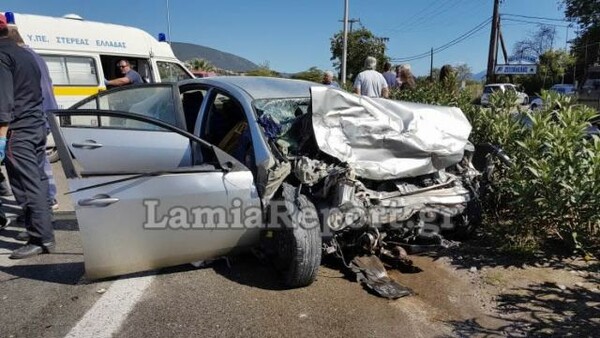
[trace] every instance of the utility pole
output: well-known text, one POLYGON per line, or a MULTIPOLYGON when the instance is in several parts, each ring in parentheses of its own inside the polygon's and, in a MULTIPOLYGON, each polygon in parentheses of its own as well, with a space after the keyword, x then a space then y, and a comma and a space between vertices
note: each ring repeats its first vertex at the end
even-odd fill
POLYGON ((166 0, 167 17, 168 33, 168 38, 167 40, 170 45, 172 40, 171 36, 171 32, 170 17, 169 4, 169 0, 166 0))
POLYGON ((433 76, 433 47, 431 48, 430 57, 430 79, 432 82, 434 81, 433 76))
POLYGON ((342 54, 341 77, 340 81, 344 84, 346 83, 346 79, 347 75, 346 73, 347 55, 347 51, 348 29, 348 11, 349 7, 348 0, 344 0, 344 11, 343 34, 343 50, 342 54))
POLYGON ((360 19, 349 19, 348 21, 350 25, 349 31, 350 31, 351 34, 353 31, 353 24, 357 22, 360 23, 360 19))
POLYGON ((495 78, 495 73, 494 75, 495 68, 497 49, 497 42, 499 19, 499 8, 500 0, 494 0, 494 4, 492 21, 490 37, 489 52, 488 56, 487 79, 487 83, 493 82, 495 78))
MULTIPOLYGON (((359 19, 351 18, 353 19, 348 19, 348 22, 350 26, 349 29, 349 33, 352 33, 353 31, 353 24, 356 23, 360 23, 360 17, 359 19)), ((339 22, 344 22, 344 20, 339 20, 339 22)))

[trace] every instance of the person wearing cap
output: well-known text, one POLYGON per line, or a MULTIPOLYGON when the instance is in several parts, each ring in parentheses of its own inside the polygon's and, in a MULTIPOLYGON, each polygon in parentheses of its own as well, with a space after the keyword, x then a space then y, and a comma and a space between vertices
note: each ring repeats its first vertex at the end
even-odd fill
POLYGON ((48 193, 48 178, 38 165, 44 161, 46 140, 46 117, 42 107, 43 102, 41 80, 41 71, 32 54, 8 38, 9 30, 4 14, 0 14, 0 161, 6 157, 6 166, 11 186, 21 192, 23 197, 22 207, 29 238, 25 245, 13 251, 9 258, 20 259, 54 251, 55 245, 54 233, 47 199, 48 193))
POLYGON ((354 82, 354 90, 356 94, 376 98, 381 97, 388 98, 389 92, 388 85, 383 75, 375 70, 377 61, 374 57, 370 56, 365 59, 365 67, 366 69, 358 74, 354 82))
POLYGON ((339 89, 340 87, 337 82, 336 83, 333 79, 334 75, 332 71, 325 71, 324 74, 322 82, 322 84, 326 85, 333 88, 337 88, 339 89))
POLYGON ((120 60, 117 65, 123 76, 119 78, 111 80, 105 80, 105 86, 122 86, 134 84, 142 84, 143 81, 139 73, 132 69, 131 68, 131 63, 127 60, 120 60))

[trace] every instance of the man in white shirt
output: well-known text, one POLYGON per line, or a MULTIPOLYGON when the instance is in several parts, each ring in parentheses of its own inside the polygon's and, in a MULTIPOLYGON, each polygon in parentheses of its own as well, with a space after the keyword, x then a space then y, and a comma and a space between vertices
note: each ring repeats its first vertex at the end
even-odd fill
POLYGON ((388 98, 389 94, 389 91, 387 83, 383 75, 375 70, 377 61, 374 57, 368 56, 365 61, 365 70, 358 74, 354 82, 354 90, 356 94, 375 98, 380 97, 388 98))

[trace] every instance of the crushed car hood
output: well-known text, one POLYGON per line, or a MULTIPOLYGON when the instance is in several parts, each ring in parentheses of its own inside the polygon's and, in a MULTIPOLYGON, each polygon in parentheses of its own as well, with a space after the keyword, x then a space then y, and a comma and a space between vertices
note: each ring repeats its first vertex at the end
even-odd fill
POLYGON ((387 180, 429 174, 457 163, 462 159, 471 129, 470 123, 459 108, 428 105, 361 96, 323 87, 311 87, 312 105, 312 121, 314 133, 319 149, 325 153, 349 164, 359 177, 375 180, 387 180))

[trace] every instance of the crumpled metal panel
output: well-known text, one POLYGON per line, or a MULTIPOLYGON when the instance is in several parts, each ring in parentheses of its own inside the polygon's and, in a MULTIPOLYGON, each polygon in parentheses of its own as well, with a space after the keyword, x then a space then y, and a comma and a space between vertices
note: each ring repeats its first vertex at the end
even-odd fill
POLYGON ((382 262, 377 256, 371 255, 367 255, 363 256, 358 256, 353 259, 350 264, 352 271, 356 273, 357 281, 372 290, 380 296, 390 299, 397 299, 412 294, 412 290, 409 288, 400 284, 388 276, 387 272, 382 262))
POLYGON ((379 98, 370 98, 323 87, 311 87, 313 122, 315 136, 320 150, 344 162, 348 162, 359 177, 375 180, 385 180, 429 174, 457 163, 462 159, 471 129, 470 123, 459 108, 419 104, 379 98))

